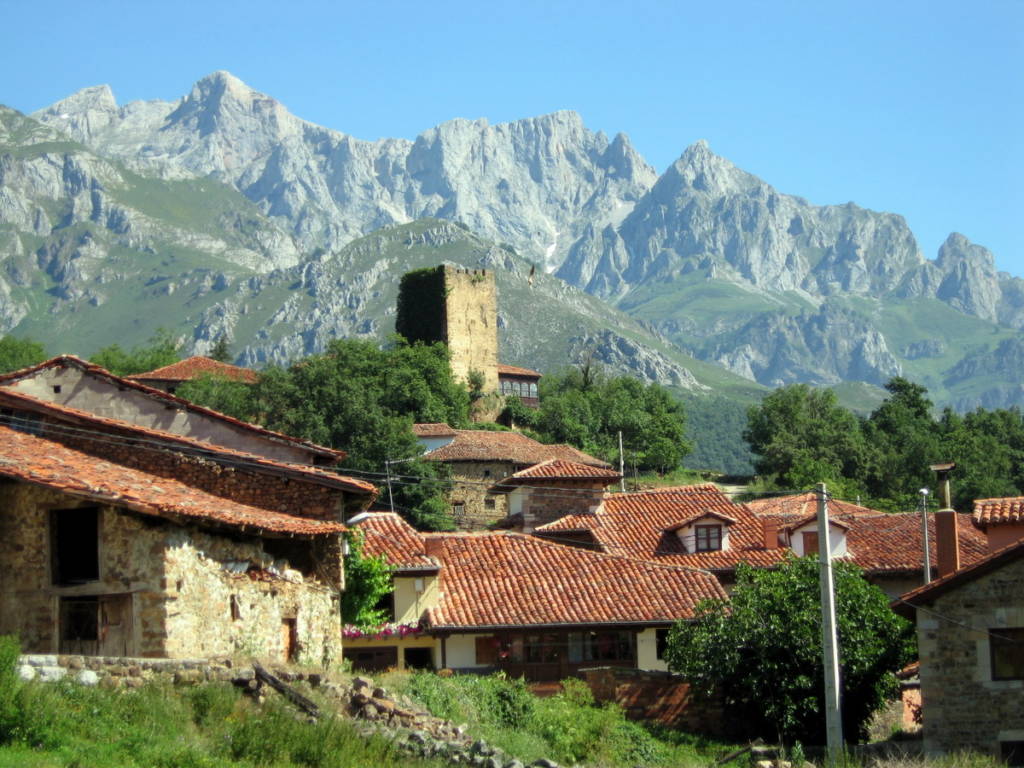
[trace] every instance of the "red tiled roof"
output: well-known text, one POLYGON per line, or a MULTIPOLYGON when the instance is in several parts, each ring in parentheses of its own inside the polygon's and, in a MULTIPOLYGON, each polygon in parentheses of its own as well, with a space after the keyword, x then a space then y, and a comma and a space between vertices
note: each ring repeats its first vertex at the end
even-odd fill
POLYGON ((480 628, 614 624, 660 624, 693 617, 696 604, 706 598, 726 599, 726 594, 712 574, 686 568, 670 567, 563 546, 520 534, 504 532, 479 534, 424 534, 428 547, 442 563, 439 579, 441 598, 439 604, 428 611, 428 623, 435 628, 480 628))
POLYGON ((371 483, 307 465, 287 463, 180 435, 101 416, 67 406, 39 399, 15 390, 0 388, 0 402, 17 409, 26 409, 63 421, 78 424, 86 424, 107 430, 108 437, 111 432, 135 434, 144 439, 154 439, 202 454, 215 462, 220 457, 243 461, 255 471, 263 470, 292 476, 302 480, 355 492, 376 495, 378 489, 371 483))
POLYGON ((202 356, 194 356, 148 372, 128 376, 125 378, 144 382, 150 380, 174 382, 188 381, 203 375, 211 375, 247 383, 255 383, 259 375, 251 369, 233 365, 202 356))
POLYGON ((664 529, 669 532, 675 532, 702 519, 711 518, 716 519, 724 523, 725 525, 730 526, 738 522, 735 518, 727 516, 719 512, 708 510, 703 512, 697 513, 691 515, 664 529))
MULTIPOLYGON (((921 521, 919 514, 914 512, 889 514, 846 502, 829 499, 828 506, 830 522, 845 528, 849 559, 870 574, 918 573, 923 571, 923 555, 921 521)), ((816 494, 811 493, 772 498, 746 504, 760 513, 761 519, 774 518, 780 521, 781 530, 793 530, 816 519, 816 494)), ((961 563, 973 562, 988 553, 986 537, 971 523, 968 514, 958 514, 957 519, 961 563)), ((930 561, 934 568, 937 561, 934 517, 929 517, 930 561)))
POLYGON ((505 461, 522 465, 534 465, 548 460, 557 458, 593 466, 608 467, 607 463, 566 444, 545 445, 518 432, 479 430, 453 430, 455 439, 450 443, 428 452, 422 457, 427 460, 444 462, 457 461, 505 461))
POLYGON ((532 378, 539 378, 543 376, 539 372, 529 369, 502 364, 498 364, 498 372, 499 376, 503 375, 529 377, 532 378))
POLYGON ((734 504, 714 483, 629 493, 608 493, 595 513, 570 515, 536 529, 537 534, 556 541, 559 531, 588 530, 605 552, 658 562, 704 568, 718 572, 733 570, 739 561, 758 566, 775 566, 791 551, 787 548, 764 549, 763 522, 743 504, 734 504), (677 535, 668 530, 683 520, 698 518, 712 512, 737 521, 729 529, 729 549, 711 552, 687 552, 677 535))
POLYGON ((512 483, 517 480, 546 479, 571 479, 604 480, 614 482, 620 479, 621 475, 616 471, 602 467, 596 467, 573 461, 559 458, 553 458, 526 468, 515 473, 504 479, 501 483, 512 483))
MULTIPOLYGON (((746 504, 734 504, 714 485, 706 484, 624 494, 607 494, 595 513, 569 515, 536 529, 535 534, 557 541, 559 532, 588 531, 605 552, 660 562, 696 566, 718 572, 731 572, 740 561, 759 567, 775 566, 792 551, 785 545, 771 550, 764 547, 764 522, 770 518, 791 519, 794 515, 754 515, 746 504), (710 513, 734 519, 729 529, 729 549, 715 552, 687 552, 673 530, 710 513)), ((887 515, 857 507, 853 514, 838 514, 829 519, 846 529, 848 558, 869 573, 911 573, 923 569, 920 518, 914 513, 887 515)), ((972 562, 985 554, 987 544, 984 536, 972 526, 966 515, 958 515, 961 562, 972 562)), ((931 521, 931 562, 936 563, 934 525, 931 521)), ((813 518, 801 514, 805 523, 813 518)), ((799 510, 803 508, 799 503, 792 508, 799 510)))
MULTIPOLYGON (((747 506, 756 514, 763 514, 776 516, 793 514, 794 518, 817 514, 817 495, 814 491, 804 493, 773 497, 746 502, 747 506)), ((829 514, 857 515, 861 514, 872 515, 878 515, 878 511, 852 503, 830 498, 828 502, 829 514)))
POLYGON ((1006 498, 997 498, 979 499, 974 502, 973 520, 976 524, 984 527, 992 525, 1009 524, 1024 524, 1024 497, 1008 497, 1006 498))
POLYGON ((257 533, 271 533, 312 536, 338 533, 346 529, 340 523, 311 520, 237 503, 202 491, 180 482, 98 459, 55 442, 0 426, 0 475, 49 488, 73 496, 129 509, 139 513, 177 520, 252 530, 257 533))
POLYGON ((424 540, 418 532, 397 514, 389 512, 374 512, 358 515, 349 521, 349 525, 365 534, 363 553, 369 556, 383 556, 392 567, 399 571, 436 571, 440 565, 436 560, 426 555, 424 540))
POLYGON ((1024 556, 1024 538, 998 550, 952 573, 906 593, 892 603, 893 610, 906 616, 912 617, 914 607, 931 602, 942 595, 964 584, 998 569, 1024 556))
POLYGON ((453 436, 456 434, 456 430, 447 424, 443 423, 421 423, 413 425, 413 433, 418 437, 436 437, 453 436))
POLYGON ((347 454, 343 451, 315 444, 307 440, 288 435, 246 422, 175 396, 164 391, 126 378, 117 376, 96 365, 71 355, 61 355, 39 364, 16 371, 0 375, 0 386, 6 386, 8 382, 15 382, 48 368, 71 366, 125 388, 130 388, 178 408, 207 416, 274 441, 282 441, 299 447, 312 453, 338 461, 343 460, 347 454))

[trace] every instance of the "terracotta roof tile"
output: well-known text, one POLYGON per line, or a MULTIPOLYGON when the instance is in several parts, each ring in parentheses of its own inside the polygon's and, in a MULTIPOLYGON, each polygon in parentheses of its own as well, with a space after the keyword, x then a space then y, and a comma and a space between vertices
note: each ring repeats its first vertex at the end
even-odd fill
POLYGON ((738 562, 747 562, 753 565, 770 566, 779 563, 789 552, 788 548, 764 549, 763 522, 743 504, 734 504, 714 483, 659 489, 634 493, 607 493, 595 514, 570 515, 536 529, 537 534, 557 541, 558 531, 588 530, 605 552, 658 562, 704 568, 718 572, 733 571, 738 562), (711 512, 737 521, 729 529, 729 549, 711 552, 687 552, 678 536, 669 530, 683 521, 696 519, 711 512))
POLYGON ((0 475, 53 489, 69 495, 129 509, 139 513, 183 521, 251 529, 255 531, 308 536, 334 534, 345 530, 342 524, 300 518, 238 503, 201 491, 178 481, 98 459, 55 442, 0 426, 0 475))
POLYGON ((310 441, 271 430, 264 427, 246 422, 175 396, 164 391, 127 378, 117 376, 96 365, 71 355, 61 355, 36 365, 5 374, 0 374, 0 386, 6 386, 8 382, 15 382, 48 368, 71 366, 120 386, 133 389, 153 398, 187 411, 191 411, 221 421, 271 440, 289 443, 315 454, 338 461, 343 460, 347 454, 343 451, 315 444, 310 441))
POLYGON ((981 526, 985 526, 1005 524, 1024 524, 1024 497, 1007 497, 1005 498, 996 498, 980 499, 975 501, 973 517, 975 523, 981 526))
MULTIPOLYGON (((713 483, 624 494, 607 494, 595 513, 570 515, 536 529, 536 535, 557 541, 559 532, 588 531, 605 552, 660 562, 695 566, 721 573, 731 571, 740 561, 761 567, 774 566, 792 552, 787 545, 768 550, 764 546, 764 521, 773 519, 789 524, 801 520, 805 523, 813 519, 804 513, 807 501, 802 495, 772 500, 772 509, 783 510, 777 514, 754 514, 748 504, 733 504, 713 483), (687 552, 673 530, 710 512, 736 520, 729 528, 729 549, 715 552, 687 552)), ((846 529, 847 545, 852 561, 870 573, 910 573, 923 569, 920 518, 914 513, 889 515, 855 505, 850 513, 833 515, 831 519, 846 529)), ((966 515, 958 515, 962 563, 972 562, 985 554, 987 544, 984 537, 970 522, 966 515)), ((934 527, 931 528, 932 563, 936 563, 934 527)), ((830 503, 830 509, 844 508, 830 503)))
POLYGON ((102 428, 108 432, 126 433, 138 436, 142 439, 153 439, 202 454, 215 461, 220 457, 243 461, 256 471, 263 470, 275 473, 291 475, 301 480, 343 489, 351 492, 377 495, 377 488, 371 483, 307 465, 282 462, 219 445, 209 443, 178 434, 141 426, 132 423, 100 416, 64 405, 42 400, 17 391, 0 387, 0 402, 16 409, 25 409, 46 415, 59 420, 102 428))
POLYGON ((498 364, 498 372, 499 376, 503 375, 529 377, 532 378, 540 378, 543 376, 539 372, 529 369, 503 364, 498 364))
MULTIPOLYGON (((817 495, 814 491, 804 493, 778 496, 746 502, 747 507, 756 514, 785 515, 792 515, 796 518, 817 514, 817 495)), ((879 511, 848 502, 834 499, 829 499, 828 506, 830 512, 835 514, 854 515, 862 514, 871 515, 878 515, 879 511)))
POLYGON ((349 525, 365 534, 363 553, 370 556, 383 556, 391 566, 400 571, 420 570, 425 571, 436 571, 440 565, 436 560, 426 555, 425 544, 421 535, 399 515, 389 512, 372 512, 358 515, 350 519, 349 525))
POLYGON ((436 437, 453 436, 457 433, 454 428, 444 423, 421 423, 413 425, 413 433, 418 437, 436 437))
POLYGON ((442 563, 439 579, 441 598, 439 604, 428 612, 428 621, 435 628, 467 628, 615 624, 658 624, 693 617, 696 604, 703 599, 727 597, 717 580, 709 574, 688 568, 668 567, 559 545, 521 534, 507 533, 475 534, 425 534, 429 548, 442 563))
POLYGON ((426 453, 422 458, 433 461, 504 461, 527 466, 558 458, 591 466, 608 467, 607 463, 566 444, 545 445, 517 432, 480 430, 453 430, 455 439, 450 443, 426 453))
POLYGON ((613 470, 598 466, 593 466, 569 460, 558 458, 553 458, 526 468, 515 473, 504 479, 502 483, 511 483, 517 480, 548 479, 572 479, 603 480, 609 483, 621 480, 621 475, 613 470))
POLYGON ((131 380, 144 381, 152 380, 174 382, 188 381, 203 375, 212 375, 246 383, 255 383, 259 375, 251 369, 233 365, 202 356, 193 356, 177 362, 148 372, 127 376, 131 380))

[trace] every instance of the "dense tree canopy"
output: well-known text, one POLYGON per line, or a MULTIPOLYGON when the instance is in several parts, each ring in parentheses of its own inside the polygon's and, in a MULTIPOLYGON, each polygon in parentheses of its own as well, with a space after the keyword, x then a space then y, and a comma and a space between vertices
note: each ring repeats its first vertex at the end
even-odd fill
POLYGON ((0 373, 5 373, 34 365, 47 359, 46 351, 42 344, 27 338, 19 339, 9 335, 0 338, 0 373))
POLYGON ((749 410, 745 436, 756 456, 755 468, 767 478, 769 488, 804 489, 825 481, 835 495, 847 498, 858 496, 883 509, 907 509, 916 506, 919 488, 932 486, 936 480, 928 465, 949 459, 958 463, 953 485, 955 507, 967 511, 974 498, 1024 494, 1024 419, 1019 409, 977 410, 962 416, 947 409, 936 419, 926 388, 897 376, 885 385, 889 395, 867 418, 859 418, 839 405, 830 390, 816 390, 801 384, 780 388, 749 410))
POLYGON ((382 487, 385 483, 386 463, 390 460, 395 508, 420 529, 450 527, 444 495, 446 467, 417 460, 422 450, 411 430, 413 422, 445 422, 459 426, 467 421, 469 398, 466 389, 453 380, 444 344, 408 344, 400 340, 386 350, 362 340, 335 340, 323 354, 307 357, 286 369, 274 367, 262 371, 256 384, 250 386, 211 378, 201 379, 177 390, 181 396, 244 419, 348 452, 343 467, 358 471, 382 487))
POLYGON ((120 345, 116 343, 103 348, 90 357, 90 361, 119 376, 127 376, 150 371, 177 362, 181 359, 180 346, 168 330, 160 328, 147 344, 134 347, 129 351, 124 350, 120 345))
MULTIPOLYGON (((776 569, 756 569, 742 563, 737 570, 737 583, 730 601, 707 601, 699 607, 696 621, 677 623, 668 636, 667 658, 670 669, 686 678, 697 690, 721 692, 732 721, 745 724, 751 736, 817 744, 824 743, 824 690, 818 557, 792 558, 776 569)), ((845 561, 834 561, 837 628, 841 671, 843 732, 848 740, 861 736, 870 717, 897 690, 895 674, 913 655, 913 626, 891 610, 885 593, 865 580, 857 567, 845 561)))
POLYGON ((545 442, 567 442, 610 462, 618 462, 618 432, 622 432, 626 464, 644 471, 666 472, 678 468, 691 447, 685 437, 685 418, 682 405, 656 383, 646 384, 635 378, 626 376, 610 377, 590 367, 568 369, 560 374, 547 375, 540 381, 540 411, 516 410, 512 414, 521 424, 524 420, 545 442))
POLYGON ((345 578, 345 589, 342 594, 341 603, 342 622, 362 628, 379 626, 391 618, 385 610, 379 607, 382 599, 393 590, 392 579, 392 569, 383 557, 366 555, 363 550, 364 540, 362 532, 357 529, 345 532, 346 550, 343 560, 345 578))

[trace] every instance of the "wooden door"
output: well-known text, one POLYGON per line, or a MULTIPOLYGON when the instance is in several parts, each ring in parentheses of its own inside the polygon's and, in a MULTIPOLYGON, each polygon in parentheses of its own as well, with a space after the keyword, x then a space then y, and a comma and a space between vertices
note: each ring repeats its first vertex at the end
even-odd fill
POLYGON ((134 656, 133 631, 132 598, 130 594, 101 596, 99 600, 98 634, 100 655, 109 656, 134 656))
POLYGON ((282 636, 283 661, 290 662, 295 660, 298 648, 297 627, 297 619, 293 618, 286 618, 282 620, 281 632, 282 636))

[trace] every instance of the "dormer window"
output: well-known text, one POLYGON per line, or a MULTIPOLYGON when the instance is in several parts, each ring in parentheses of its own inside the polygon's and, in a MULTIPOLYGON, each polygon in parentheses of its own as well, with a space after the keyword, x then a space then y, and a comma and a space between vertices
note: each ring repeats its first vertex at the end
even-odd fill
POLYGON ((722 525, 706 525, 695 525, 695 551, 700 552, 720 551, 722 548, 722 525))

